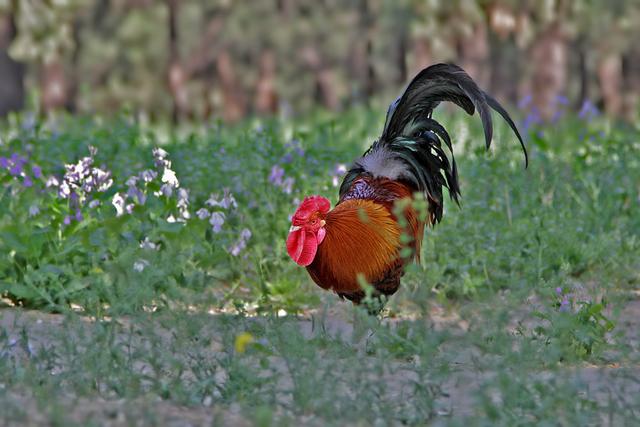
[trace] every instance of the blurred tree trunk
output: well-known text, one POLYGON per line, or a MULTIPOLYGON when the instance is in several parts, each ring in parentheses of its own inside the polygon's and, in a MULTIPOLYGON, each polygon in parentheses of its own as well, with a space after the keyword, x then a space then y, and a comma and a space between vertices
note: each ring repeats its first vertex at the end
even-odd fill
POLYGON ((369 4, 368 0, 359 0, 357 4, 357 12, 358 19, 357 26, 357 30, 352 38, 349 52, 349 65, 352 88, 351 93, 352 99, 356 102, 361 102, 365 101, 371 97, 375 91, 375 73, 371 59, 373 47, 372 40, 372 30, 373 18, 370 12, 369 4))
MULTIPOLYGON (((489 73, 489 82, 488 87, 493 95, 495 97, 501 101, 506 101, 516 105, 519 94, 518 92, 522 77, 520 74, 519 63, 519 51, 511 39, 502 39, 494 35, 490 35, 490 47, 488 51, 491 65, 486 67, 489 73)), ((527 92, 531 91, 528 87, 527 92)))
POLYGON ((254 102, 254 110, 259 114, 273 114, 277 112, 278 106, 278 97, 276 87, 276 60, 275 55, 272 50, 267 49, 260 54, 259 63, 259 73, 254 102))
POLYGON ((579 95, 575 105, 579 109, 590 97, 589 81, 590 75, 588 65, 588 53, 589 49, 584 40, 581 39, 576 42, 575 47, 577 51, 578 58, 577 62, 579 83, 579 95))
POLYGON ((21 110, 24 106, 25 97, 24 88, 24 80, 25 68, 22 64, 12 59, 8 54, 8 50, 17 33, 14 20, 11 14, 0 16, 0 117, 6 116, 9 112, 21 110))
POLYGON ((223 105, 223 116, 226 121, 232 122, 237 121, 244 117, 246 113, 246 104, 244 92, 238 80, 236 72, 234 68, 232 58, 227 49, 222 49, 217 56, 216 61, 216 69, 221 88, 223 105))
POLYGON ((407 79, 414 77, 409 75, 409 68, 407 63, 408 45, 408 37, 407 32, 403 29, 398 36, 397 54, 398 74, 396 83, 401 86, 407 84, 407 79))
POLYGON ((169 37, 168 43, 169 45, 169 58, 167 75, 169 90, 173 101, 172 114, 172 120, 174 124, 178 123, 181 118, 189 117, 189 99, 187 85, 188 77, 180 60, 178 24, 177 24, 179 9, 179 0, 167 0, 169 37))
POLYGON ((429 40, 426 36, 419 35, 414 37, 412 43, 413 61, 410 67, 411 75, 417 74, 418 72, 432 64, 433 60, 433 56, 429 40))
POLYGON ((468 35, 459 37, 456 41, 458 55, 460 59, 460 64, 465 70, 478 84, 482 88, 488 88, 489 76, 488 61, 490 53, 490 48, 487 27, 483 20, 473 25, 473 29, 468 35))
POLYGON ((560 23, 556 21, 548 25, 534 41, 530 53, 530 62, 532 69, 532 77, 531 86, 533 103, 540 113, 542 119, 547 120, 551 119, 555 111, 557 97, 565 94, 568 62, 566 37, 560 23))
POLYGON ((598 62, 597 71, 598 80, 605 111, 608 115, 615 116, 619 115, 621 110, 622 104, 621 92, 622 84, 622 68, 621 57, 614 51, 607 53, 603 52, 601 57, 598 62))
POLYGON ((339 100, 335 88, 335 79, 332 71, 325 62, 317 49, 315 45, 309 45, 303 49, 302 55, 307 65, 314 75, 314 99, 316 103, 330 110, 337 110, 339 107, 339 100))
POLYGON ((623 84, 623 98, 622 113, 624 118, 631 123, 634 123, 638 116, 638 112, 640 93, 640 46, 635 43, 625 55, 622 62, 623 84))
POLYGON ((65 109, 69 111, 73 111, 75 106, 72 95, 72 88, 68 80, 66 70, 61 58, 58 57, 42 64, 40 80, 41 92, 41 112, 46 114, 56 110, 65 109))

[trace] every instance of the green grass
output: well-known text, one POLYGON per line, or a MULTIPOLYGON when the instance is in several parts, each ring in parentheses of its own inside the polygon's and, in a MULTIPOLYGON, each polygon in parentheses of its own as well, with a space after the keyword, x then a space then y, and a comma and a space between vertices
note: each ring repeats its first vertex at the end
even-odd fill
POLYGON ((1 130, 0 157, 23 156, 22 175, 0 167, 0 291, 5 305, 22 307, 0 309, 0 401, 3 423, 37 422, 37 416, 61 425, 140 420, 152 424, 195 417, 195 424, 242 421, 251 425, 398 425, 543 425, 632 424, 640 415, 639 319, 640 247, 640 135, 637 129, 612 125, 602 118, 586 122, 571 117, 530 134, 530 167, 526 171, 516 142, 501 124, 491 152, 485 152, 477 118, 440 116, 454 138, 463 194, 460 208, 449 202, 442 223, 427 231, 420 265, 411 266, 383 321, 371 318, 320 289, 286 255, 284 241, 297 198, 320 193, 336 203, 337 190, 332 181, 337 163, 348 163, 362 153, 379 133, 382 117, 369 111, 349 111, 339 117, 321 115, 292 123, 258 122, 230 128, 214 123, 176 131, 139 125, 126 117, 109 121, 69 118, 33 125, 15 118, 1 130), (112 172, 113 185, 103 191, 77 192, 87 199, 77 207, 45 183, 53 175, 61 182, 65 166, 89 155, 89 145, 97 148, 93 165, 112 172), (182 189, 188 190, 189 219, 170 223, 185 211, 176 187, 170 196, 159 195, 163 166, 154 165, 153 147, 165 148, 182 189), (133 211, 117 216, 113 196, 129 192, 128 178, 147 169, 159 173, 128 199, 133 211), (225 214, 219 230, 195 213, 202 208, 225 214), (235 197, 237 208, 206 205, 211 193, 220 202, 226 189, 235 197), (235 341, 246 332, 254 339, 240 353, 235 341), (24 186, 27 174, 34 185, 24 186))

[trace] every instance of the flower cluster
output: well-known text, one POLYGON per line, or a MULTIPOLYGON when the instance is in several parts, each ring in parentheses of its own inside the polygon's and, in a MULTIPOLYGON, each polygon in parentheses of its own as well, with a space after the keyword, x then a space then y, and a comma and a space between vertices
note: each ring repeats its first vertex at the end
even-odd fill
POLYGON ((155 165, 161 172, 161 177, 162 185, 159 193, 169 198, 175 189, 179 188, 179 182, 175 173, 171 168, 171 161, 167 159, 168 153, 161 148, 157 147, 152 150, 155 165))
POLYGON ((596 106, 595 106, 591 100, 585 99, 577 116, 581 119, 589 121, 595 117, 599 116, 600 112, 596 106))
POLYGON ((250 230, 245 227, 241 232, 239 237, 237 241, 228 249, 229 253, 233 256, 238 256, 246 247, 247 241, 251 238, 252 234, 250 230))
POLYGON ((203 207, 196 212, 196 215, 199 219, 204 220, 208 219, 214 233, 218 233, 222 231, 222 226, 226 220, 226 216, 225 212, 217 210, 214 211, 213 208, 219 207, 227 211, 233 209, 237 209, 237 203, 232 193, 227 189, 225 189, 222 198, 218 200, 218 195, 210 195, 209 199, 204 203, 209 207, 207 208, 203 207))
POLYGON ((76 213, 72 216, 68 215, 64 218, 64 224, 68 225, 74 220, 80 222, 84 218, 81 210, 83 206, 88 205, 90 209, 99 206, 100 200, 93 198, 98 193, 106 192, 113 184, 113 180, 111 176, 111 172, 94 166, 95 157, 97 150, 95 147, 89 146, 89 156, 84 157, 74 164, 65 164, 65 173, 61 181, 52 176, 46 181, 46 186, 50 188, 56 188, 58 197, 69 201, 69 208, 76 213))
POLYGON ((32 165, 31 170, 31 175, 26 171, 28 170, 27 166, 28 160, 26 157, 22 156, 17 153, 13 153, 10 157, 0 157, 0 170, 4 170, 15 179, 21 179, 24 187, 33 187, 33 178, 38 179, 43 175, 40 167, 36 165, 32 165))
POLYGON ((169 198, 176 195, 178 212, 177 217, 170 214, 166 221, 173 222, 183 222, 190 218, 190 213, 188 209, 189 203, 189 194, 187 189, 180 188, 178 180, 175 173, 171 168, 171 162, 168 158, 168 153, 161 148, 154 148, 152 152, 156 169, 148 169, 130 177, 126 182, 127 187, 127 191, 123 193, 118 192, 113 196, 112 203, 116 210, 116 215, 120 216, 125 213, 130 214, 136 205, 142 206, 146 203, 149 184, 155 182, 160 176, 160 189, 152 194, 157 197, 163 196, 169 198))
MULTIPOLYGON (((533 105, 533 99, 532 95, 527 95, 518 102, 518 108, 526 112, 525 119, 521 122, 521 127, 525 133, 533 127, 540 125, 544 122, 541 112, 536 105, 533 105)), ((553 109, 553 115, 551 118, 551 123, 557 123, 568 111, 571 108, 569 99, 563 95, 556 95, 551 102, 551 106, 553 109)), ((579 112, 578 116, 581 120, 590 121, 599 115, 599 111, 592 101, 586 99, 583 103, 579 112)))
POLYGON ((290 177, 284 178, 284 169, 278 165, 274 165, 272 168, 268 179, 271 184, 282 189, 285 194, 292 194, 293 186, 295 182, 294 178, 290 177))
POLYGON ((294 139, 287 143, 283 146, 288 150, 286 154, 281 158, 281 162, 287 164, 292 162, 294 157, 293 156, 294 152, 298 157, 304 157, 305 151, 302 146, 299 140, 294 139))

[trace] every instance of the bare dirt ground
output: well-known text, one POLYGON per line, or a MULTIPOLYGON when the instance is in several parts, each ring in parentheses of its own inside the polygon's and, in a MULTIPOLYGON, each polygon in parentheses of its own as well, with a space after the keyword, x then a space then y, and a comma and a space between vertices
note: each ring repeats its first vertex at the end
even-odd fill
MULTIPOLYGON (((220 408, 205 401, 200 407, 187 407, 156 397, 150 398, 121 399, 90 398, 65 394, 56 396, 56 410, 67 420, 71 419, 80 425, 92 424, 110 426, 128 425, 133 421, 138 425, 195 426, 204 425, 247 426, 255 423, 242 414, 239 404, 220 408)), ((65 316, 10 308, 0 309, 0 333, 7 333, 9 344, 17 342, 20 335, 26 333, 29 337, 29 346, 25 348, 16 345, 0 357, 17 357, 28 358, 30 353, 49 347, 65 328, 65 316)), ((468 361, 471 355, 461 354, 457 357, 459 367, 443 385, 442 394, 437 403, 439 413, 443 417, 436 420, 435 425, 446 425, 452 414, 458 416, 473 416, 473 404, 481 382, 497 372, 476 372, 468 361)), ((623 366, 615 364, 596 366, 584 365, 568 369, 567 375, 584 386, 585 390, 607 399, 614 393, 635 394, 640 393, 640 384, 631 378, 640 378, 640 366, 623 366)), ((0 383, 0 402, 4 402, 3 411, 17 411, 21 413, 14 425, 53 425, 56 411, 43 407, 42 396, 36 397, 28 390, 13 389, 6 390, 5 385, 0 383)), ((323 328, 331 335, 358 341, 363 333, 354 328, 354 320, 341 305, 330 309, 324 316, 323 328)), ((633 295, 619 312, 617 329, 625 332, 618 338, 636 343, 640 342, 640 294, 633 295)), ((434 308, 431 320, 436 328, 451 328, 462 334, 468 328, 468 324, 455 315, 434 308)), ((389 389, 401 392, 406 384, 416 380, 412 372, 403 373, 402 369, 393 369, 394 374, 389 377, 389 389)), ((318 312, 312 316, 296 320, 304 336, 311 337, 317 325, 318 312)), ((296 420, 303 425, 322 425, 322 421, 312 417, 296 420)), ((171 329, 165 329, 160 334, 170 337, 171 329)), ((210 321, 213 326, 217 321, 217 315, 212 315, 210 321)), ((533 375, 546 376, 548 372, 541 371, 533 375)), ((393 323, 399 320, 391 318, 383 321, 393 323)), ((221 350, 212 345, 211 352, 221 350)), ((93 320, 85 319, 86 325, 90 325, 93 320)), ((275 367, 284 363, 275 361, 275 367)), ((282 368, 284 377, 287 371, 282 368)))

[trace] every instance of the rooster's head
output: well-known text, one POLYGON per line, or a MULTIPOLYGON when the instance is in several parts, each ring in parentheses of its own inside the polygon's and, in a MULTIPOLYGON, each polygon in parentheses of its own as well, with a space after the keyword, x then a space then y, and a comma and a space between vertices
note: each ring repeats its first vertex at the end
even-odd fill
POLYGON ((302 266, 308 266, 313 262, 318 248, 326 234, 325 226, 326 224, 325 219, 326 215, 330 209, 330 201, 322 196, 311 196, 304 199, 292 217, 292 224, 286 244, 288 253, 296 263, 302 266))

